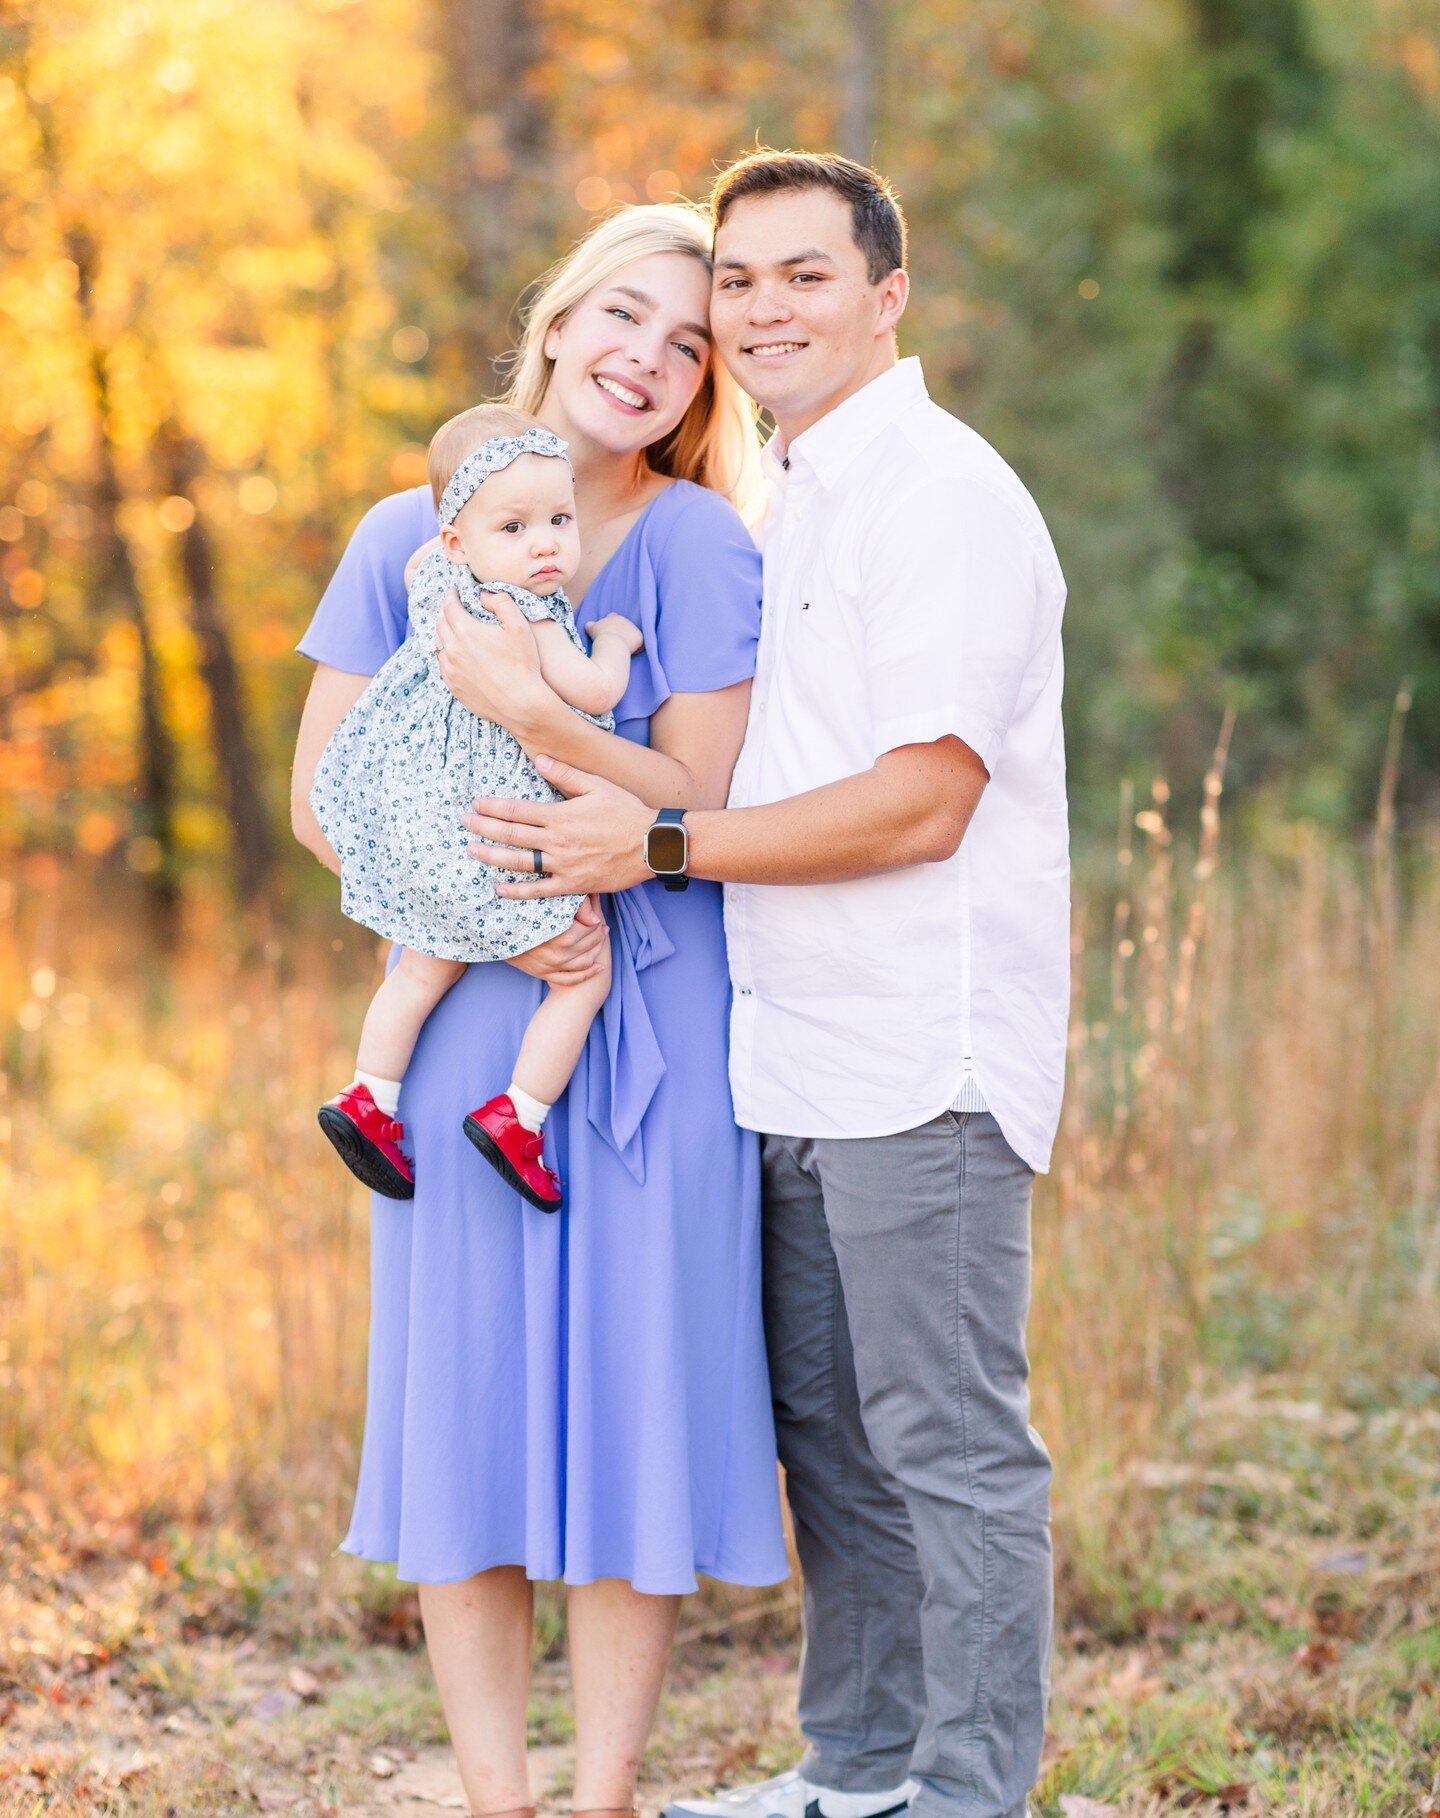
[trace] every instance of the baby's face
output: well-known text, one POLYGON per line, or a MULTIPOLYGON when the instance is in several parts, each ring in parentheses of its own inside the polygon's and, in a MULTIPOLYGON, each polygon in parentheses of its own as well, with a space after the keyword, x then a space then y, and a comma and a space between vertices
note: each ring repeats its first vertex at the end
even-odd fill
POLYGON ((580 553, 572 475, 567 461, 556 457, 525 454, 484 481, 451 524, 441 530, 442 543, 453 561, 464 562, 479 581, 501 580, 545 596, 562 588, 579 567, 580 553))

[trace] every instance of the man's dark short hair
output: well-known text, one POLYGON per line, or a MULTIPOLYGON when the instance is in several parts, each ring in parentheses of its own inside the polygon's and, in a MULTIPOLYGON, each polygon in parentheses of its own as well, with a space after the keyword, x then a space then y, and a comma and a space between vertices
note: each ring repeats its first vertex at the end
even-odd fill
POLYGON ((731 207, 740 200, 761 195, 816 189, 828 190, 850 205, 854 241, 865 255, 870 283, 879 283, 895 269, 904 267, 906 255, 906 225, 899 203, 886 180, 875 171, 838 154, 799 153, 762 148, 735 161, 718 175, 709 198, 712 217, 717 230, 731 207))

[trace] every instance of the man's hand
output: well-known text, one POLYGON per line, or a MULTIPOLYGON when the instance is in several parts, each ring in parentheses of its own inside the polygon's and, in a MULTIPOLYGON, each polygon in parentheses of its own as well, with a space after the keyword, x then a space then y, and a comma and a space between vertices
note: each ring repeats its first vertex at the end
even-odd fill
POLYGON ((482 595, 487 608, 500 622, 490 626, 465 610, 453 589, 446 596, 437 619, 436 650, 441 677, 457 700, 479 717, 492 721, 517 734, 532 710, 548 698, 550 691, 542 676, 539 654, 531 625, 508 595, 488 592, 482 595))
POLYGON ((602 971, 602 955, 610 934, 596 897, 590 895, 581 906, 571 927, 537 947, 511 958, 508 963, 548 984, 565 986, 580 984, 602 971))
POLYGON ((538 850, 546 876, 498 884, 499 895, 519 899, 618 891, 652 877, 643 855, 644 838, 655 813, 636 797, 602 779, 542 756, 535 760, 544 777, 572 799, 556 803, 537 803, 482 797, 461 820, 479 838, 468 847, 472 857, 495 868, 533 874, 538 850))

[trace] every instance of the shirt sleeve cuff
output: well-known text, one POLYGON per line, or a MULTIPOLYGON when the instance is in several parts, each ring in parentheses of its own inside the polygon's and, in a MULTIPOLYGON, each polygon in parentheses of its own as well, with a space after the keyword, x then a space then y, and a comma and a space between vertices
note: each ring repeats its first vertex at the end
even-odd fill
POLYGON ((361 676, 372 677, 379 672, 377 668, 353 651, 334 648, 323 639, 308 633, 295 646, 296 653, 314 662, 345 673, 361 676))
POLYGON ((1003 743, 1003 730, 990 721, 959 706, 938 706, 878 720, 874 733, 874 753, 876 758, 905 745, 931 743, 950 736, 958 737, 978 755, 988 774, 993 775, 994 764, 1003 743))

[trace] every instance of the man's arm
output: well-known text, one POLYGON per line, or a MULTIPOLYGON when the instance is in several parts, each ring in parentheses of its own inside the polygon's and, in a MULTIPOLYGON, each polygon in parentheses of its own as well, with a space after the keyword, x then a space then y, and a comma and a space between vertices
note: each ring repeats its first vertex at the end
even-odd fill
MULTIPOLYGON (((957 850, 988 779, 983 763, 967 744, 954 736, 888 751, 869 770, 774 804, 733 809, 689 811, 684 821, 690 836, 690 876, 721 881, 781 884, 840 881, 948 858, 957 850)), ((643 840, 655 812, 621 789, 568 767, 543 760, 540 769, 571 798, 555 805, 483 800, 464 821, 480 838, 470 849, 476 858, 502 869, 531 871, 535 849, 543 854, 546 878, 498 886, 504 895, 522 898, 625 888, 652 876, 643 858, 643 840)))

